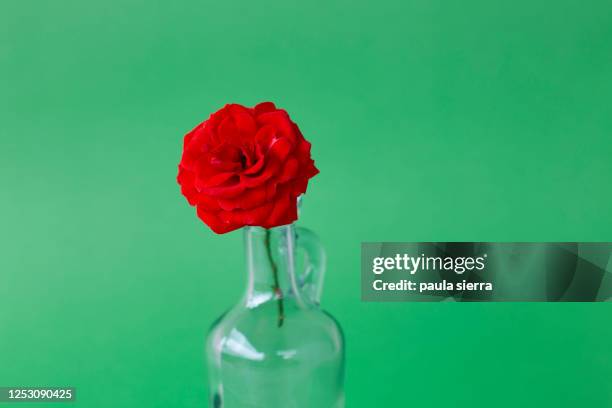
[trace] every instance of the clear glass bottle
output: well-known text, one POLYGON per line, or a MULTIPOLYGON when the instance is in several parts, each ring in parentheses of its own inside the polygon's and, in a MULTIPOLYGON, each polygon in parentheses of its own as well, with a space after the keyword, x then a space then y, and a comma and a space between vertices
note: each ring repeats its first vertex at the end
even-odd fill
POLYGON ((208 366, 210 406, 216 408, 344 408, 343 378, 344 374, 344 344, 342 331, 334 318, 318 307, 325 265, 325 254, 313 232, 290 225, 270 229, 249 226, 244 229, 247 265, 247 283, 244 298, 214 323, 207 338, 206 349, 208 366), (303 266, 303 273, 296 273, 297 264, 303 266))

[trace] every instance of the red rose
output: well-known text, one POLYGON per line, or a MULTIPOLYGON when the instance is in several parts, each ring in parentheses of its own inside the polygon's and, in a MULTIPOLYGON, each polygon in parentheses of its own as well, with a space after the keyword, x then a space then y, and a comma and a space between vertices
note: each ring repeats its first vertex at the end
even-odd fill
POLYGON ((297 125, 293 123, 285 110, 277 109, 272 102, 264 102, 251 109, 238 104, 229 104, 211 115, 209 119, 201 123, 185 136, 182 156, 179 166, 177 180, 181 187, 181 191, 191 205, 197 207, 197 215, 216 233, 225 233, 247 225, 269 228, 291 223, 297 219, 297 197, 306 191, 308 180, 318 173, 310 154, 311 144, 304 139, 297 125))

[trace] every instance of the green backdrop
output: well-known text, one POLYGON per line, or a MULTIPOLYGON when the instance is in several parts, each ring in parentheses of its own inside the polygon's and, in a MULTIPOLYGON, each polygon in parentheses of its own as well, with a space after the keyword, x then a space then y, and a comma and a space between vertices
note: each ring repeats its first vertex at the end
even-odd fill
POLYGON ((240 232, 217 237, 201 224, 179 193, 175 178, 183 134, 227 102, 251 104, 270 99, 288 110, 313 145, 313 154, 321 173, 310 184, 300 223, 317 231, 328 249, 329 263, 323 306, 340 320, 347 338, 347 407, 540 407, 609 406, 612 402, 612 332, 610 304, 377 304, 360 302, 359 259, 360 241, 611 241, 612 109, 612 4, 608 1, 549 0, 508 2, 414 0, 408 1, 159 1, 155 0, 37 1, 2 0, 0 14, 0 386, 75 385, 79 407, 196 407, 205 405, 203 340, 209 324, 241 295, 244 273, 240 232))

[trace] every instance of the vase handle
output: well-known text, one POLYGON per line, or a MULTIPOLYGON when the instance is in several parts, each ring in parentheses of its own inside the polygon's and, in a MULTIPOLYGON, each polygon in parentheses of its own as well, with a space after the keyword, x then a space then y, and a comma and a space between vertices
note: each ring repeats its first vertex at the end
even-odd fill
POLYGON ((298 278, 298 283, 300 290, 306 301, 318 307, 320 300, 323 287, 323 283, 326 266, 326 255, 317 235, 311 230, 301 227, 296 227, 297 241, 296 239, 297 248, 303 250, 305 255, 304 266, 304 270, 298 278))

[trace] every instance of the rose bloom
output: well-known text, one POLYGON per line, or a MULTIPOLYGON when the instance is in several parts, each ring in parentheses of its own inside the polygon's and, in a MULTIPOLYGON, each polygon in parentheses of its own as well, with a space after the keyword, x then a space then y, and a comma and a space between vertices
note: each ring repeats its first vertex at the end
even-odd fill
POLYGON ((306 191, 308 180, 318 173, 310 154, 311 144, 304 139, 297 125, 293 123, 285 110, 277 109, 273 103, 265 102, 250 108, 237 104, 228 104, 197 126, 184 137, 183 153, 178 168, 177 180, 181 187, 181 191, 191 205, 197 207, 197 216, 215 232, 221 234, 249 225, 268 228, 288 224, 297 219, 297 197, 306 191))

